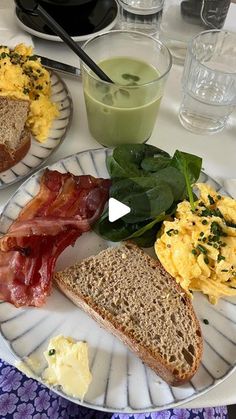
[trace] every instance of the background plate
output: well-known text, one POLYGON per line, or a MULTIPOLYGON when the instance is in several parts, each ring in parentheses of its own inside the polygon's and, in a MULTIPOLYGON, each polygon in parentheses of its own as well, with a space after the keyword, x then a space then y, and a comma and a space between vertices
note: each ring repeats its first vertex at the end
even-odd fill
MULTIPOLYGON (((51 337, 60 334, 87 341, 89 346, 89 361, 93 379, 83 403, 78 399, 70 398, 57 387, 54 391, 72 401, 95 409, 113 412, 130 412, 134 413, 161 410, 179 405, 211 389, 224 380, 235 369, 236 355, 236 299, 221 299, 217 306, 211 306, 206 297, 199 293, 194 293, 194 306, 202 327, 204 338, 204 351, 202 361, 198 372, 189 383, 177 388, 169 386, 147 367, 116 338, 102 328, 86 314, 75 306, 57 290, 55 289, 44 307, 39 309, 35 308, 19 309, 3 301, 0 305, 0 324, 1 332, 17 360, 24 360, 39 381, 46 365, 43 354, 51 337), (29 355, 38 363, 30 367, 26 360, 29 355), (208 319, 209 325, 204 324, 202 319, 208 319)), ((104 149, 99 149, 79 153, 61 160, 49 167, 64 173, 68 171, 77 175, 86 174, 102 177, 108 177, 105 161, 108 150, 104 149)), ((5 233, 11 223, 17 216, 23 206, 37 193, 42 170, 35 174, 22 185, 5 206, 0 221, 0 233, 5 233)), ((91 232, 82 235, 77 241, 75 246, 67 248, 58 260, 56 269, 62 269, 75 262, 106 248, 110 244, 91 232)), ((219 185, 206 175, 202 174, 200 180, 209 184, 222 193, 219 185)))
POLYGON ((0 173, 0 189, 5 188, 31 174, 41 166, 61 144, 65 136, 70 125, 73 111, 73 106, 70 94, 64 82, 57 74, 50 70, 51 78, 51 85, 52 87, 51 100, 57 104, 60 112, 58 117, 54 120, 47 139, 45 142, 41 143, 31 136, 31 146, 25 157, 18 163, 16 165, 5 171, 0 173))
MULTIPOLYGON (((118 16, 118 8, 116 0, 96 0, 90 5, 72 7, 68 6, 66 9, 62 8, 62 10, 58 12, 57 16, 54 11, 53 16, 76 42, 81 42, 86 40, 105 31, 112 29, 116 24, 118 16)), ((28 14, 16 7, 16 17, 18 25, 27 32, 37 37, 52 41, 57 41, 62 42, 61 38, 55 35, 51 29, 44 23, 40 16, 33 16, 28 14)))

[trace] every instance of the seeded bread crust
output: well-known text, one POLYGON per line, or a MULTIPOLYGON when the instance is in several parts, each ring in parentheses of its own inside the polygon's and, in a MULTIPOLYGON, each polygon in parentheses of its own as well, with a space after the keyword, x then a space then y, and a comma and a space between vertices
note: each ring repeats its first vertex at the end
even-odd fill
POLYGON ((190 380, 196 372, 200 363, 203 349, 203 342, 200 326, 193 309, 191 301, 183 289, 164 269, 160 263, 152 258, 132 243, 128 242, 118 247, 107 249, 92 257, 54 274, 54 279, 57 285, 66 296, 86 312, 101 325, 118 337, 146 364, 168 383, 174 386, 180 385, 190 380))

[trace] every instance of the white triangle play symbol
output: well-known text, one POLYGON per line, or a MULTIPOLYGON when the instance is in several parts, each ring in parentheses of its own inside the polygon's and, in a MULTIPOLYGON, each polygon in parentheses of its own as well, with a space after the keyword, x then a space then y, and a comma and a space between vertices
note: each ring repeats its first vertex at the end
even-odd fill
POLYGON ((131 212, 131 208, 119 201, 114 198, 110 198, 108 204, 108 217, 110 222, 113 222, 117 220, 122 217, 131 212))

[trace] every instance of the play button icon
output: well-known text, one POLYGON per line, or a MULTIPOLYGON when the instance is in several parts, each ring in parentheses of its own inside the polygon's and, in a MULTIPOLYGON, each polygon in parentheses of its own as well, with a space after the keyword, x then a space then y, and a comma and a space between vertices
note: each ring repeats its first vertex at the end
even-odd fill
POLYGON ((131 212, 131 208, 119 201, 114 198, 110 198, 108 204, 108 217, 110 222, 113 222, 121 218, 131 212))

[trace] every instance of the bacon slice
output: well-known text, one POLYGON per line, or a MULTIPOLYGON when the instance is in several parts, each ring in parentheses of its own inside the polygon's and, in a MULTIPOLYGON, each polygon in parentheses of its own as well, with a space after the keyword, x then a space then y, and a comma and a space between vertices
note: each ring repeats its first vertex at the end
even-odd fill
POLYGON ((41 179, 39 192, 26 206, 20 213, 18 217, 12 224, 6 234, 0 238, 0 299, 10 302, 17 307, 24 306, 42 306, 51 291, 51 279, 57 258, 67 246, 73 245, 78 237, 84 232, 88 231, 101 214, 109 195, 110 179, 97 179, 89 175, 75 176, 70 173, 63 174, 46 169, 41 179))

